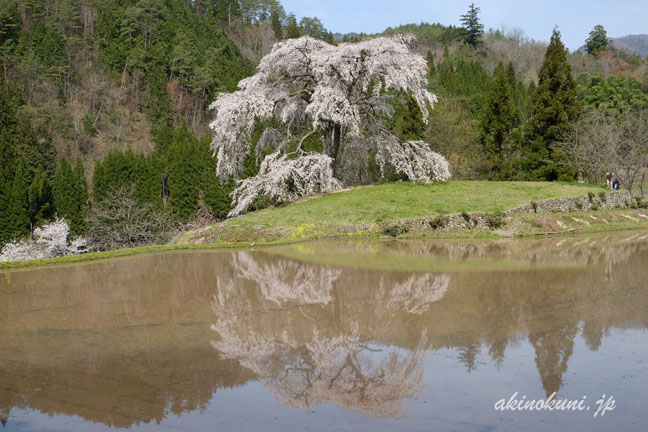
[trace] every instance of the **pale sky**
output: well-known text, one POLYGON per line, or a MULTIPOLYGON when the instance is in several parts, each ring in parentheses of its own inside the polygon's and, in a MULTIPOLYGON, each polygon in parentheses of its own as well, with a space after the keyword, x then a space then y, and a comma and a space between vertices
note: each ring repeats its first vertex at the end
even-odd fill
MULTIPOLYGON (((617 37, 632 34, 648 34, 648 0, 574 0, 542 0, 538 1, 518 0, 482 0, 473 2, 481 9, 480 18, 485 28, 518 27, 524 29, 528 36, 539 41, 549 41, 553 28, 557 25, 562 35, 562 40, 569 49, 573 51, 582 45, 595 25, 602 24, 606 29, 609 37, 617 37)), ((355 32, 376 33, 401 24, 425 22, 433 23, 438 22, 445 25, 460 25, 460 15, 465 13, 472 1, 428 0, 280 0, 287 13, 294 12, 298 18, 305 16, 317 16, 330 31, 344 33, 355 32)))

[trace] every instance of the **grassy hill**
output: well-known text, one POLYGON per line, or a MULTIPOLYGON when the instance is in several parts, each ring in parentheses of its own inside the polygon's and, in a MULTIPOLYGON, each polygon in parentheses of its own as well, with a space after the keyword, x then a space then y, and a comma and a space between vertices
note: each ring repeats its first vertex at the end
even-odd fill
POLYGON ((320 237, 334 234, 341 227, 439 215, 466 212, 493 212, 506 210, 541 200, 582 195, 592 192, 600 192, 602 188, 574 183, 544 182, 498 182, 476 181, 453 181, 444 183, 422 184, 405 182, 356 188, 311 199, 280 207, 249 213, 202 230, 185 233, 175 240, 178 244, 202 237, 205 242, 240 241, 269 241, 305 237, 320 237))
MULTIPOLYGON (((463 212, 476 213, 496 212, 529 204, 529 202, 587 195, 590 191, 598 196, 604 189, 596 186, 573 183, 523 182, 450 181, 452 182, 431 184, 399 183, 360 187, 305 200, 285 206, 254 212, 216 224, 180 234, 169 244, 90 253, 43 260, 5 262, 0 264, 0 268, 22 268, 54 264, 69 264, 77 262, 175 250, 190 249, 230 248, 298 242, 325 237, 380 237, 385 235, 380 230, 362 229, 362 225, 376 228, 379 222, 395 222, 401 219, 429 218, 438 215, 463 212)), ((580 232, 588 234, 621 230, 633 230, 630 239, 641 235, 638 230, 648 230, 648 217, 644 209, 629 208, 622 210, 582 211, 574 213, 528 214, 523 213, 512 217, 505 228, 515 234, 532 235, 546 232, 544 225, 560 225, 562 233, 580 232)), ((442 232, 437 236, 444 239, 474 237, 498 237, 488 232, 458 231, 454 233, 442 232)), ((303 248, 301 244, 295 249, 282 249, 289 252, 295 250, 307 254, 326 254, 326 245, 303 248)), ((406 238, 422 237, 414 233, 406 238)), ((345 258, 336 257, 336 263, 345 258)), ((380 266, 389 262, 382 260, 380 266)))

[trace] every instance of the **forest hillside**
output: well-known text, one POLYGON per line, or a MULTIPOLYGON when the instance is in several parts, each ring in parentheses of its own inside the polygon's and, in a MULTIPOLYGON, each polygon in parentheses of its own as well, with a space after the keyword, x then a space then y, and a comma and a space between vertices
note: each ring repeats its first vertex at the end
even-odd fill
MULTIPOLYGON (((114 217, 114 204, 128 202, 140 210, 147 235, 129 240, 128 245, 164 241, 165 236, 153 235, 187 223, 196 224, 227 218, 233 207, 232 193, 243 179, 256 177, 267 154, 243 154, 235 176, 217 178, 218 162, 211 123, 216 117, 209 105, 238 89, 240 80, 253 76, 262 59, 270 54, 277 43, 300 38, 319 41, 322 52, 355 52, 351 45, 412 35, 406 44, 410 54, 423 57, 424 86, 415 90, 435 101, 431 110, 409 90, 393 93, 370 86, 373 93, 390 102, 380 123, 396 141, 417 143, 417 154, 444 156, 455 180, 578 180, 599 184, 610 167, 621 173, 625 187, 642 186, 645 167, 643 146, 648 103, 648 65, 639 36, 610 39, 600 24, 583 36, 585 51, 570 52, 562 45, 559 29, 547 29, 547 42, 531 40, 521 29, 485 29, 480 21, 480 9, 471 4, 458 27, 434 22, 435 16, 423 17, 427 22, 389 27, 379 34, 332 34, 317 17, 298 17, 273 0, 4 0, 0 5, 0 208, 0 245, 25 235, 57 217, 67 219, 73 232, 98 241, 105 236, 105 217, 114 217)), ((430 179, 428 175, 412 176, 391 171, 380 163, 380 175, 348 180, 345 184, 379 181, 430 179)), ((249 141, 256 144, 274 125, 272 119, 246 128, 249 141)), ((277 197, 257 193, 245 209, 252 210, 282 203, 277 197)), ((305 143, 317 149, 327 130, 315 131, 305 143)), ((374 127, 366 121, 359 130, 374 127)), ((365 165, 372 170, 372 154, 365 165)), ((284 132, 291 136, 291 124, 284 132)))

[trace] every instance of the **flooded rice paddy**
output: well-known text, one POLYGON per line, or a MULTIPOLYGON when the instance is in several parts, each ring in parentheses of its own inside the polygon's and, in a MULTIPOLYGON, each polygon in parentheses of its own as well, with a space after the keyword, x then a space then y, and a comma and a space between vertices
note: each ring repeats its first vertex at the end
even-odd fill
POLYGON ((375 431, 644 430, 648 427, 648 234, 627 232, 611 236, 489 241, 360 241, 330 240, 254 250, 174 252, 22 271, 0 271, 0 430, 78 431, 93 430, 375 431), (583 410, 511 410, 513 400, 545 400, 553 394, 556 400, 578 400, 583 410))

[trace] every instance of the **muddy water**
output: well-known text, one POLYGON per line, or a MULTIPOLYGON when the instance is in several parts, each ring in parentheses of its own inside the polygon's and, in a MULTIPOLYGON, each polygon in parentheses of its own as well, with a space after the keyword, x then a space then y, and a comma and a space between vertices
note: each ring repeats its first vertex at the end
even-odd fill
POLYGON ((646 430, 648 426, 648 236, 644 233, 625 233, 611 237, 475 242, 324 241, 261 250, 166 253, 61 267, 0 273, 0 420, 5 430, 267 430, 475 431, 508 430, 646 430), (496 411, 498 400, 508 401, 517 392, 516 400, 540 400, 556 392, 556 400, 581 400, 581 411, 496 411), (608 410, 595 416, 603 396, 608 410))

